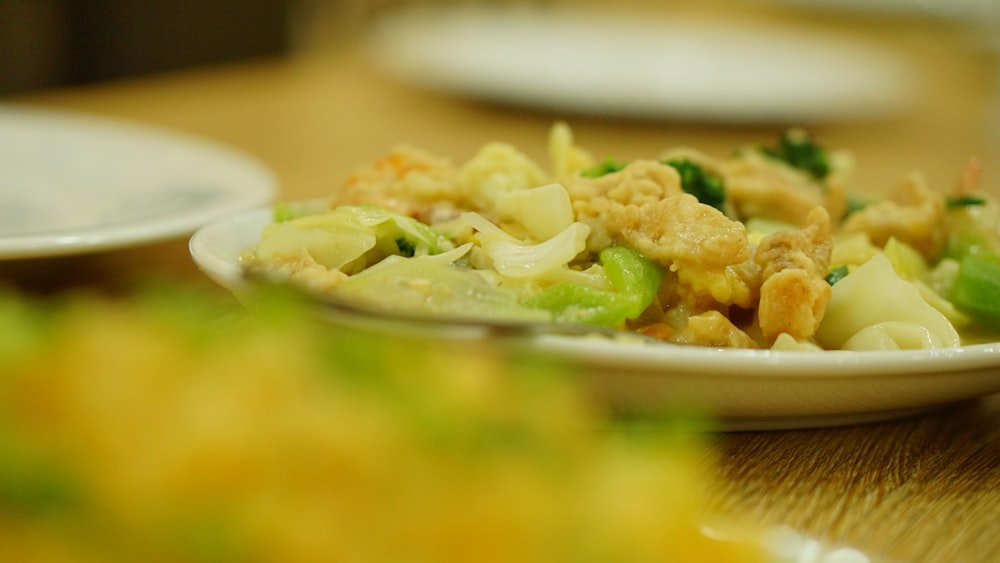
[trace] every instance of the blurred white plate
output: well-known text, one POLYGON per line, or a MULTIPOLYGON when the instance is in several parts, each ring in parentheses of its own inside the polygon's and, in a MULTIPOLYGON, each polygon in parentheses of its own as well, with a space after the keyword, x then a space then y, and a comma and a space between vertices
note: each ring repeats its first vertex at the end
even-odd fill
POLYGON ((559 9, 519 9, 469 5, 436 10, 406 11, 385 17, 373 30, 370 46, 376 64, 387 73, 412 84, 493 101, 554 111, 619 117, 742 122, 775 122, 804 124, 808 122, 877 117, 905 109, 913 86, 909 65, 887 50, 838 37, 798 31, 790 28, 673 20, 640 20, 609 15, 591 15, 559 9))
POLYGON ((873 14, 908 14, 920 16, 937 16, 971 20, 988 16, 992 13, 996 13, 991 6, 995 6, 995 0, 770 0, 778 3, 792 5, 797 5, 808 8, 823 8, 873 14))
POLYGON ((250 157, 215 143, 146 126, 66 112, 0 105, 0 259, 65 255, 103 250, 189 235, 199 227, 221 216, 269 202, 276 192, 276 182, 270 171, 250 157))
MULTIPOLYGON (((701 410, 720 419, 726 429, 743 430, 827 426, 865 422, 902 416, 1000 391, 1000 343, 921 351, 850 352, 785 352, 688 347, 595 335, 550 334, 540 330, 466 323, 436 323, 381 314, 373 315, 347 309, 324 308, 332 322, 386 334, 417 332, 449 339, 492 338, 570 365, 602 399, 621 410, 639 414, 661 412, 668 407, 701 410)), ((257 244, 263 227, 272 221, 272 209, 260 208, 215 221, 196 232, 189 242, 192 258, 209 277, 238 294, 245 286, 240 259, 241 253, 257 244)))

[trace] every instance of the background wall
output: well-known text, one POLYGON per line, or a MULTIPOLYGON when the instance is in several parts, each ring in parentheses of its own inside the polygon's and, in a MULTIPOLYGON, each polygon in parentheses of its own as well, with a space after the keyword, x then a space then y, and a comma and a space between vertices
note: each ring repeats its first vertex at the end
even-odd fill
POLYGON ((1 0, 0 5, 0 95, 59 85, 81 83, 192 66, 218 63, 253 57, 281 55, 291 47, 292 0, 1 0))

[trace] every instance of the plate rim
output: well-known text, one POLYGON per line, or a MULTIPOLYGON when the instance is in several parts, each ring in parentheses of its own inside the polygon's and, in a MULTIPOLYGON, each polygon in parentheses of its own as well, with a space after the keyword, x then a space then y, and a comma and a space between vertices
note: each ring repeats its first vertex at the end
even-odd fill
MULTIPOLYGON (((548 358, 565 365, 611 408, 642 415, 684 405, 710 414, 718 431, 761 431, 829 427, 876 422, 920 414, 949 404, 1000 393, 1000 342, 923 350, 869 351, 810 351, 729 349, 660 343, 644 344, 623 331, 621 339, 603 334, 595 337, 515 330, 510 331, 409 319, 401 321, 382 316, 333 310, 328 320, 346 329, 412 336, 455 344, 488 339, 516 354, 548 358)), ((196 265, 211 279, 235 294, 238 300, 250 283, 243 278, 239 255, 260 238, 260 232, 273 216, 273 207, 263 206, 214 221, 199 229, 189 240, 189 250, 196 265)))
MULTIPOLYGON (((888 368, 895 368, 893 372, 901 371, 901 363, 910 375, 956 369, 956 362, 965 370, 1000 368, 1000 342, 970 344, 957 347, 914 350, 853 351, 847 350, 787 350, 733 349, 717 347, 685 346, 665 342, 649 344, 628 337, 630 333, 622 333, 623 339, 608 338, 604 335, 587 339, 586 335, 567 335, 539 333, 527 333, 528 340, 536 340, 536 346, 584 356, 592 360, 607 359, 610 350, 629 349, 630 355, 614 360, 620 367, 641 368, 669 358, 675 367, 700 372, 706 357, 717 356, 725 359, 713 359, 712 364, 723 362, 726 368, 775 377, 793 377, 804 368, 812 371, 811 377, 828 377, 841 378, 845 376, 885 375, 888 368)), ((259 231, 273 218, 273 207, 261 206, 227 217, 221 218, 202 227, 189 239, 189 251, 197 266, 208 276, 227 289, 238 291, 245 283, 238 260, 230 260, 219 251, 217 242, 222 236, 234 245, 244 244, 259 237, 259 231)), ((418 321, 411 321, 418 325, 447 327, 448 323, 418 321)), ((515 332, 510 340, 523 340, 524 333, 515 332)))
POLYGON ((40 127, 64 128, 77 134, 92 132, 122 142, 147 142, 176 147, 199 154, 207 161, 239 172, 254 181, 241 183, 238 190, 226 189, 224 198, 203 208, 191 207, 157 216, 82 227, 0 235, 0 261, 86 254, 182 238, 190 235, 203 226, 219 218, 269 203, 280 192, 277 174, 261 160, 232 146, 206 137, 138 121, 66 109, 15 103, 0 103, 0 123, 8 115, 22 123, 36 121, 40 127))

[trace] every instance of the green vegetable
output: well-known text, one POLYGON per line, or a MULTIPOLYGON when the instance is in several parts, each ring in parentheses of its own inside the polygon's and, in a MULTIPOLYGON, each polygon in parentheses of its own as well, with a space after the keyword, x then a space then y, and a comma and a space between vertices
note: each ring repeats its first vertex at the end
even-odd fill
POLYGON ((620 162, 609 156, 601 163, 581 171, 581 176, 588 178, 597 178, 607 174, 619 171, 625 168, 626 164, 620 162))
POLYGON ((305 216, 324 212, 329 210, 325 202, 318 200, 295 202, 279 202, 274 205, 272 209, 272 216, 273 222, 278 223, 290 221, 305 216))
POLYGON ((373 205, 343 206, 318 212, 296 215, 300 210, 294 207, 275 206, 276 217, 291 212, 294 218, 278 221, 266 226, 254 251, 257 260, 266 261, 276 256, 291 257, 306 256, 329 269, 336 269, 348 274, 353 274, 389 256, 398 254, 406 256, 441 254, 455 247, 447 236, 416 220, 373 205))
POLYGON ((706 173, 703 168, 687 159, 674 159, 664 162, 676 169, 680 175, 683 191, 695 196, 701 203, 714 207, 721 210, 726 196, 724 185, 720 179, 706 173))
POLYGON ((44 459, 30 444, 19 442, 16 435, 7 434, 10 429, 0 427, 0 511, 7 513, 38 514, 57 511, 72 507, 79 499, 78 483, 74 482, 69 469, 52 459, 44 459))
POLYGON ((828 176, 831 170, 827 153, 824 149, 814 142, 806 132, 800 129, 793 129, 785 132, 776 148, 766 147, 762 149, 765 154, 782 161, 798 169, 805 171, 817 179, 822 179, 828 176))
POLYGON ((849 271, 848 267, 846 265, 842 265, 830 271, 825 278, 825 280, 828 284, 832 286, 844 278, 848 275, 849 271))
POLYGON ((290 205, 284 202, 279 202, 273 206, 273 221, 277 223, 282 222, 289 221, 295 218, 296 216, 290 205))
POLYGON ((560 322, 606 326, 620 326, 628 319, 637 318, 654 300, 665 275, 661 267, 647 260, 637 253, 624 247, 610 247, 601 251, 599 257, 613 291, 607 291, 570 283, 559 283, 541 294, 527 301, 526 305, 555 312, 555 321, 560 322))
POLYGON ((624 322, 635 308, 636 301, 633 296, 611 292, 565 282, 551 287, 541 294, 524 303, 531 307, 552 311, 555 315, 555 322, 604 326, 618 326, 624 322))
POLYGON ((56 469, 44 469, 36 471, 26 468, 5 468, 0 476, 0 505, 8 511, 13 510, 30 513, 38 513, 55 511, 69 507, 77 501, 76 492, 68 477, 56 469))
MULTIPOLYGON (((673 159, 662 163, 674 167, 681 176, 682 189, 687 193, 694 195, 700 202, 721 210, 726 195, 724 185, 720 179, 708 174, 698 165, 687 159, 673 159)), ((588 178, 598 178, 607 174, 619 171, 625 168, 626 164, 618 161, 611 157, 607 157, 604 161, 580 172, 582 176, 588 178)))
POLYGON ((615 246, 603 249, 599 255, 599 259, 603 266, 609 281, 616 292, 634 296, 635 308, 629 312, 628 318, 635 318, 652 303, 658 292, 664 277, 664 271, 662 267, 646 259, 638 253, 625 247, 615 246))
POLYGON ((397 247, 398 253, 399 255, 407 257, 414 257, 416 250, 416 246, 405 238, 404 237, 400 237, 395 239, 395 243, 397 247))
POLYGON ((357 221, 373 230, 379 240, 391 240, 395 245, 396 249, 404 255, 411 256, 415 254, 439 254, 454 247, 446 235, 413 218, 395 213, 378 206, 366 204, 352 208, 357 221), (401 240, 404 244, 400 245, 401 240))
POLYGON ((972 230, 962 230, 964 231, 954 232, 949 235, 945 252, 945 257, 961 260, 964 256, 972 254, 993 254, 990 244, 983 235, 972 230))
POLYGON ((851 215, 864 209, 871 202, 851 197, 846 198, 846 207, 844 215, 842 219, 846 219, 851 215))
POLYGON ((548 312, 519 304, 515 293, 493 285, 474 271, 452 266, 452 262, 464 253, 464 249, 456 249, 449 254, 428 255, 409 258, 391 256, 353 276, 337 287, 335 296, 354 305, 377 307, 400 314, 412 314, 451 318, 461 317, 536 322, 546 322, 550 320, 548 312))
POLYGON ((949 209, 980 205, 986 205, 986 199, 982 197, 970 195, 962 195, 964 196, 945 197, 946 204, 949 209))
POLYGON ((969 253, 960 258, 958 271, 952 289, 951 300, 955 306, 984 322, 995 325, 1000 322, 1000 257, 992 254, 969 253))

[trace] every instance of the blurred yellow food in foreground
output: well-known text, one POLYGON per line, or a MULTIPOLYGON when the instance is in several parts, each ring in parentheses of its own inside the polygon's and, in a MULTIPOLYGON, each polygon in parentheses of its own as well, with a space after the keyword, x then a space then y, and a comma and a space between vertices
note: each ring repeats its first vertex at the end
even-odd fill
POLYGON ((536 360, 507 358, 481 346, 458 347, 404 339, 387 340, 313 324, 282 296, 254 318, 190 292, 172 290, 121 303, 90 297, 63 298, 55 307, 0 293, 0 561, 275 561, 523 563, 546 562, 758 561, 762 556, 750 545, 712 540, 699 533, 703 485, 695 442, 666 426, 640 430, 601 414, 559 371, 536 360))

